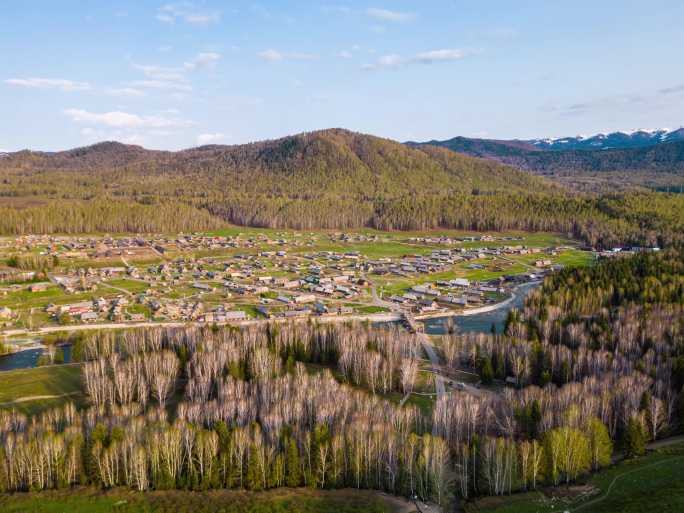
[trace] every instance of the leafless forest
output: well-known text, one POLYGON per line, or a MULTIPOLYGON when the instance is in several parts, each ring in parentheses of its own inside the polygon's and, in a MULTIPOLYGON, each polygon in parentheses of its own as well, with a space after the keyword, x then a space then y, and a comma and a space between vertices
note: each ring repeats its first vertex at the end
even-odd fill
POLYGON ((5 490, 49 489, 85 483, 104 487, 127 486, 137 490, 233 488, 256 490, 285 486, 370 488, 447 503, 452 496, 494 495, 567 482, 610 463, 614 448, 639 455, 645 442, 671 434, 681 425, 684 366, 681 354, 684 329, 682 300, 681 255, 672 251, 660 256, 642 256, 554 274, 530 297, 523 312, 511 311, 504 334, 449 334, 439 341, 445 372, 466 368, 478 373, 484 386, 476 392, 453 390, 437 400, 430 416, 410 404, 400 406, 388 398, 433 388, 418 379, 425 359, 417 337, 396 326, 375 327, 364 324, 267 324, 242 328, 220 327, 157 328, 91 334, 76 348, 84 361, 81 376, 91 406, 78 412, 72 404, 31 418, 8 412, 0 413, 0 485, 5 490))

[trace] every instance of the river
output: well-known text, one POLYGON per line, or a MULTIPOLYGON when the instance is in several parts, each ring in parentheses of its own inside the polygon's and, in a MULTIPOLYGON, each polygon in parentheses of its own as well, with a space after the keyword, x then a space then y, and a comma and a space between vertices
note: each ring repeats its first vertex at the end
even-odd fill
MULTIPOLYGON (((7 355, 0 356, 0 372, 4 371, 37 367, 40 356, 44 353, 44 348, 31 348, 7 355)), ((64 357, 64 363, 71 363, 71 345, 65 345, 58 348, 62 350, 64 357)))
POLYGON ((450 318, 460 333, 471 332, 475 332, 490 333, 492 325, 494 325, 498 333, 502 332, 504 327, 505 321, 509 311, 514 308, 521 309, 528 294, 540 284, 539 282, 531 282, 519 286, 514 290, 515 298, 504 307, 486 312, 470 315, 458 315, 428 319, 424 321, 426 334, 445 334, 450 318))
MULTIPOLYGON (((506 317, 509 311, 514 308, 522 308, 526 297, 532 290, 538 286, 540 282, 531 282, 519 286, 514 290, 515 298, 504 306, 491 311, 468 315, 457 315, 424 320, 426 334, 442 334, 446 332, 448 320, 452 319, 453 324, 458 328, 459 332, 480 332, 489 333, 493 323, 496 327, 498 333, 502 332, 506 317)), ((36 367, 39 359, 45 349, 32 347, 9 355, 0 356, 0 372, 10 370, 36 367)), ((61 346, 64 356, 64 362, 68 364, 71 360, 71 345, 61 346)), ((387 321, 378 323, 380 326, 387 321)))

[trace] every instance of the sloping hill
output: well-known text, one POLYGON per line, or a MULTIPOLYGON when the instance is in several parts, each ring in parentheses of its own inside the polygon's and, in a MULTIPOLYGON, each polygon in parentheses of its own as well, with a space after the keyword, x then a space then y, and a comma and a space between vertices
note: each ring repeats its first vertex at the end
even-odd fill
POLYGON ((212 145, 176 152, 149 151, 140 147, 108 142, 63 152, 45 153, 24 151, 12 154, 0 162, 0 169, 19 169, 34 175, 47 170, 58 170, 78 174, 87 170, 89 178, 116 175, 120 187, 130 179, 140 186, 139 178, 148 176, 166 177, 173 181, 190 176, 202 183, 210 182, 246 192, 264 192, 297 196, 330 193, 368 197, 402 195, 412 191, 428 192, 459 191, 488 191, 535 188, 548 191, 550 185, 517 170, 487 161, 474 159, 436 148, 410 148, 394 141, 338 129, 331 129, 245 145, 231 146, 212 145))
MULTIPOLYGON (((214 229, 228 222, 241 225, 272 227, 344 229, 367 226, 395 230, 445 228, 484 230, 524 230, 572 233, 590 243, 608 246, 626 241, 637 243, 681 239, 680 219, 666 216, 666 212, 680 211, 683 202, 675 195, 650 195, 602 197, 578 195, 543 178, 491 160, 475 158, 433 145, 411 147, 394 141, 339 129, 331 129, 238 146, 212 145, 175 152, 159 152, 110 142, 58 153, 18 152, 0 158, 0 234, 118 232, 180 232, 214 229)), ((550 152, 530 152, 525 145, 502 143, 509 155, 545 154, 550 152)), ((490 142, 481 144, 483 154, 492 150, 490 142)))
POLYGON ((64 169, 79 170, 99 168, 107 168, 111 169, 129 164, 156 159, 161 160, 170 153, 145 149, 139 146, 122 144, 118 142, 107 141, 84 147, 58 152, 47 152, 24 150, 12 153, 7 153, 0 162, 0 168, 22 168, 29 171, 33 170, 64 169))
MULTIPOLYGON (((238 224, 260 226, 287 226, 303 228, 341 228, 373 225, 389 228, 426 227, 440 223, 446 209, 440 205, 446 200, 463 202, 497 194, 556 193, 559 187, 543 179, 495 162, 461 155, 442 148, 431 147, 411 148, 395 141, 339 129, 330 129, 237 146, 212 145, 175 152, 161 152, 110 142, 62 152, 48 153, 22 151, 0 159, 0 197, 8 198, 1 205, 8 208, 4 219, 0 216, 0 232, 118 230, 187 230, 188 226, 209 227, 223 220, 238 224), (183 215, 169 218, 173 209, 182 207, 183 215)), ((483 220, 484 216, 470 211, 469 219, 483 220)))

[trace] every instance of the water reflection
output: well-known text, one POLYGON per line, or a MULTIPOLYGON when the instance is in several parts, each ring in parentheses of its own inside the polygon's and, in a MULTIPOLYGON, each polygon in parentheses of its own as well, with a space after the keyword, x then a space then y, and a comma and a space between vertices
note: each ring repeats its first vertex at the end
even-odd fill
POLYGON ((507 313, 514 308, 521 309, 528 294, 538 286, 540 282, 534 282, 521 285, 515 289, 516 298, 513 301, 502 308, 487 312, 466 316, 461 316, 443 317, 425 320, 425 331, 429 334, 446 334, 449 318, 459 332, 477 332, 490 333, 493 325, 496 327, 497 333, 502 333, 507 313))
MULTIPOLYGON (((37 367, 40 356, 44 354, 44 349, 40 348, 29 349, 8 355, 0 356, 0 372, 3 371, 37 367)), ((64 363, 71 363, 71 345, 59 346, 62 351, 64 356, 64 363)))

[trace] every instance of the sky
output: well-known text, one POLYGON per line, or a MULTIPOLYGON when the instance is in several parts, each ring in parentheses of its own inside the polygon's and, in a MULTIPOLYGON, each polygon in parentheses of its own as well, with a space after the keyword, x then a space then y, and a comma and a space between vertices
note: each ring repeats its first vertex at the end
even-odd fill
POLYGON ((173 150, 207 144, 238 144, 337 126, 402 141, 444 139, 459 135, 500 139, 558 137, 633 129, 678 128, 684 124, 684 2, 677 0, 526 1, 498 0, 229 1, 203 0, 171 2, 143 0, 96 1, 70 0, 5 0, 0 11, 0 150, 61 150, 109 140, 173 150))

